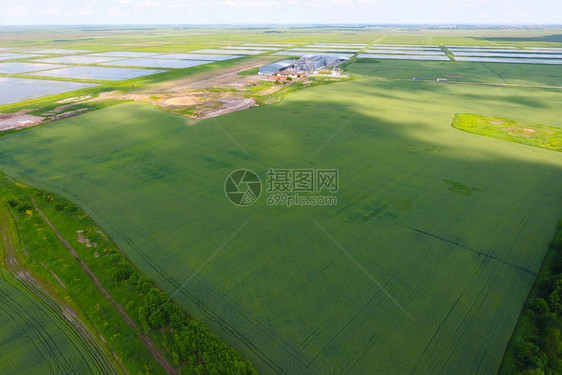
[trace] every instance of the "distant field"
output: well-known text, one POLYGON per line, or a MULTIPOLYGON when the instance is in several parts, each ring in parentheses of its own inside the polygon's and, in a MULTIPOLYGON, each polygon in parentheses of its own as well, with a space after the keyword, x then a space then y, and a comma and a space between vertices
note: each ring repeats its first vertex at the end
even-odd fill
POLYGON ((42 96, 63 93, 67 91, 76 90, 96 86, 95 84, 71 82, 64 82, 48 80, 34 80, 22 78, 8 77, 0 77, 0 85, 11 88, 0 93, 0 101, 3 103, 14 103, 28 99, 38 98, 42 96))
MULTIPOLYGON (((348 58, 360 49, 372 45, 380 49, 388 48, 394 53, 381 55, 380 51, 362 56, 378 60, 386 59, 457 60, 476 60, 480 62, 497 62, 485 65, 493 71, 505 62, 529 64, 515 74, 538 68, 534 64, 561 64, 562 59, 541 59, 545 51, 556 57, 562 30, 550 28, 528 30, 506 29, 471 29, 443 30, 420 27, 356 27, 350 28, 335 26, 318 27, 300 26, 229 27, 180 26, 176 27, 126 26, 98 27, 64 27, 54 26, 35 28, 9 26, 0 31, 0 61, 0 80, 16 77, 98 84, 96 88, 70 92, 78 86, 62 85, 56 89, 44 83, 40 93, 19 95, 8 90, 0 95, 0 110, 11 110, 44 100, 61 99, 116 89, 127 91, 153 83, 172 80, 199 72, 237 64, 252 60, 251 54, 271 53, 278 49, 290 49, 297 52, 280 51, 273 53, 280 56, 308 54, 302 50, 328 51, 349 50, 348 58), (468 48, 476 46, 490 52, 492 48, 509 51, 522 47, 536 48, 527 50, 537 55, 535 59, 462 56, 455 59, 453 49, 445 55, 440 52, 439 45, 468 48), (172 60, 183 58, 194 59, 193 52, 216 51, 218 57, 200 59, 221 61, 226 57, 239 57, 228 53, 246 54, 236 60, 215 64, 208 64, 172 60), (96 64, 100 66, 76 65, 64 67, 52 65, 52 70, 41 70, 30 66, 34 60, 54 63, 96 64), (425 50, 430 46, 441 56, 432 58, 433 52, 423 58, 410 55, 413 45, 425 50), (169 70, 159 74, 157 68, 169 70), (394 55, 403 47, 402 55, 394 55)), ((6 82, 0 82, 0 86, 9 86, 6 82)))
MULTIPOLYGON (((469 62, 434 62, 426 63, 395 60, 389 61, 376 61, 363 59, 360 64, 355 64, 353 70, 356 74, 364 74, 373 77, 411 79, 415 77, 420 77, 426 80, 434 80, 438 78, 446 78, 450 81, 455 82, 486 83, 516 85, 551 86, 562 87, 562 76, 559 66, 524 64, 503 64, 497 63, 493 64, 469 62)), ((559 95, 555 92, 545 91, 538 96, 534 94, 526 97, 521 95, 511 95, 507 98, 497 99, 501 101, 517 100, 523 105, 520 109, 525 110, 530 102, 536 102, 537 109, 544 105, 540 102, 542 95, 546 96, 559 95)), ((494 93, 502 90, 498 88, 475 93, 467 89, 466 94, 460 93, 456 101, 484 98, 487 96, 491 98, 495 97, 494 93)))
POLYGON ((562 92, 533 88, 411 81, 411 77, 437 78, 451 76, 451 80, 542 85, 561 84, 560 70, 464 63, 391 61, 351 64, 349 70, 366 78, 303 90, 286 97, 280 104, 250 109, 193 124, 148 105, 123 104, 0 138, 0 168, 22 181, 63 194, 86 210, 116 241, 134 262, 170 294, 183 286, 174 298, 247 358, 264 374, 366 374, 374 372, 388 374, 493 374, 497 368, 520 311, 562 212, 562 158, 560 153, 461 132, 450 125, 454 113, 480 113, 560 127, 562 92), (251 207, 239 208, 227 201, 222 188, 230 171, 250 167, 264 180, 268 168, 334 168, 340 171, 339 205, 332 207, 269 207, 263 199, 251 207), (350 254, 372 278, 368 277, 346 254, 350 254))

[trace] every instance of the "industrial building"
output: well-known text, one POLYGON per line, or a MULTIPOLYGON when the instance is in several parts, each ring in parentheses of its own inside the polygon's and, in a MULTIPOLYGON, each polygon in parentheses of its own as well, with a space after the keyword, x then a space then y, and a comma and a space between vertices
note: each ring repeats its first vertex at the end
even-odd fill
POLYGON ((312 72, 317 71, 325 67, 333 67, 338 65, 348 59, 342 56, 320 55, 304 55, 297 61, 296 66, 297 68, 306 72, 312 72))
POLYGON ((295 60, 284 60, 278 62, 263 66, 259 68, 259 74, 262 75, 271 75, 277 72, 280 72, 284 70, 294 68, 295 60))
POLYGON ((348 58, 344 56, 322 55, 305 55, 296 60, 285 60, 260 67, 259 72, 260 75, 267 75, 269 79, 286 79, 287 77, 296 78, 301 78, 305 77, 309 74, 317 71, 323 68, 336 66, 347 60, 348 58))

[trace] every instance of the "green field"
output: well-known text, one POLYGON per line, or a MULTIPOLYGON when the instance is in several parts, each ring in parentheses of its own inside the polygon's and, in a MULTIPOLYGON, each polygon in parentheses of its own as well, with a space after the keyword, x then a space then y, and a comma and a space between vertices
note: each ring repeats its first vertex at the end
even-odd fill
POLYGON ((470 133, 478 134, 494 138, 558 151, 562 151, 562 129, 557 127, 549 127, 538 124, 526 123, 504 118, 491 116, 482 116, 471 114, 457 114, 453 120, 452 126, 460 130, 466 131, 470 133))
POLYGON ((21 181, 62 194, 83 208, 117 243, 135 263, 187 310, 235 348, 262 373, 333 374, 494 374, 562 212, 562 156, 557 152, 465 133, 450 126, 455 113, 477 113, 560 127, 562 93, 558 90, 520 87, 410 81, 414 75, 429 79, 451 74, 493 84, 560 85, 562 77, 551 68, 529 69, 522 75, 510 64, 406 62, 354 63, 348 69, 364 79, 310 88, 289 95, 279 104, 252 109, 194 123, 147 105, 131 103, 119 105, 0 138, 0 168, 21 181), (228 173, 239 168, 253 169, 264 181, 269 168, 327 168, 340 170, 340 188, 336 207, 269 207, 263 198, 252 207, 240 208, 229 203, 222 190, 228 173))
POLYGON ((0 372, 7 375, 28 374, 90 374, 103 373, 105 369, 88 350, 80 338, 69 325, 63 316, 54 313, 48 305, 42 302, 17 282, 4 270, 0 268, 0 335, 0 347, 2 351, 0 363, 0 372))

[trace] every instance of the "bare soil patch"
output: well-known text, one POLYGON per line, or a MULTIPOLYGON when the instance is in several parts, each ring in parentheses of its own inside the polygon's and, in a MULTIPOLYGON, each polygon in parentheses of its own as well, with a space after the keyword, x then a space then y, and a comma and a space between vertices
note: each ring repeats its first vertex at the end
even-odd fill
POLYGON ((91 243, 89 239, 84 236, 84 231, 82 230, 78 230, 77 233, 77 240, 79 243, 83 243, 86 244, 87 247, 97 247, 97 243, 95 242, 91 243))
POLYGON ((164 92, 181 92, 185 90, 196 88, 202 88, 215 87, 226 84, 228 82, 239 82, 250 76, 240 76, 238 73, 277 61, 281 60, 280 56, 261 56, 254 59, 248 60, 234 66, 230 66, 214 70, 203 72, 172 81, 167 81, 139 89, 139 92, 149 92, 153 93, 164 92))
POLYGON ((257 106, 255 100, 248 98, 226 97, 219 100, 223 103, 218 109, 209 111, 205 113, 198 117, 198 119, 203 119, 220 116, 221 115, 238 111, 243 110, 249 108, 253 106, 257 106))
POLYGON ((199 103, 193 96, 180 96, 178 97, 173 97, 164 101, 165 105, 174 106, 190 106, 195 105, 199 103))
POLYGON ((11 113, 0 113, 0 131, 12 129, 18 129, 33 126, 38 124, 42 122, 44 118, 43 117, 27 114, 32 110, 28 109, 24 109, 17 112, 11 113))
POLYGON ((287 85, 267 83, 263 76, 255 75, 239 75, 238 73, 253 69, 272 62, 280 60, 280 56, 260 56, 243 61, 236 65, 190 75, 182 78, 137 88, 127 92, 117 90, 100 93, 97 97, 85 96, 77 96, 62 100, 56 103, 61 105, 38 116, 28 115, 29 110, 25 110, 12 114, 0 114, 0 131, 10 129, 36 125, 43 122, 55 120, 76 115, 89 110, 82 104, 107 100, 130 100, 152 104, 166 111, 188 117, 192 119, 204 119, 214 117, 241 110, 257 105, 256 100, 262 103, 273 103, 280 100, 274 95, 287 85), (72 107, 82 103, 80 108, 73 110, 72 107))
POLYGON ((278 85, 270 86, 264 83, 264 77, 257 75, 245 76, 238 73, 278 60, 277 56, 266 56, 247 61, 238 65, 201 73, 174 80, 136 89, 126 93, 118 91, 102 92, 98 97, 88 100, 88 102, 112 99, 125 100, 132 100, 152 104, 164 110, 194 119, 204 119, 214 117, 241 110, 257 105, 255 99, 247 96, 259 97, 271 95, 282 89, 285 85, 278 85))

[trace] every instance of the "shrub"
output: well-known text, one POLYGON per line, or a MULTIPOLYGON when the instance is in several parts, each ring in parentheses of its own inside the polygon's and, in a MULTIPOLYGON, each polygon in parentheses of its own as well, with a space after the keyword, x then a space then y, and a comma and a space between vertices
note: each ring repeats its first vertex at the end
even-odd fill
POLYGON ((26 202, 25 203, 21 203, 17 206, 17 210, 19 213, 23 213, 29 210, 32 210, 33 208, 31 204, 26 202))

